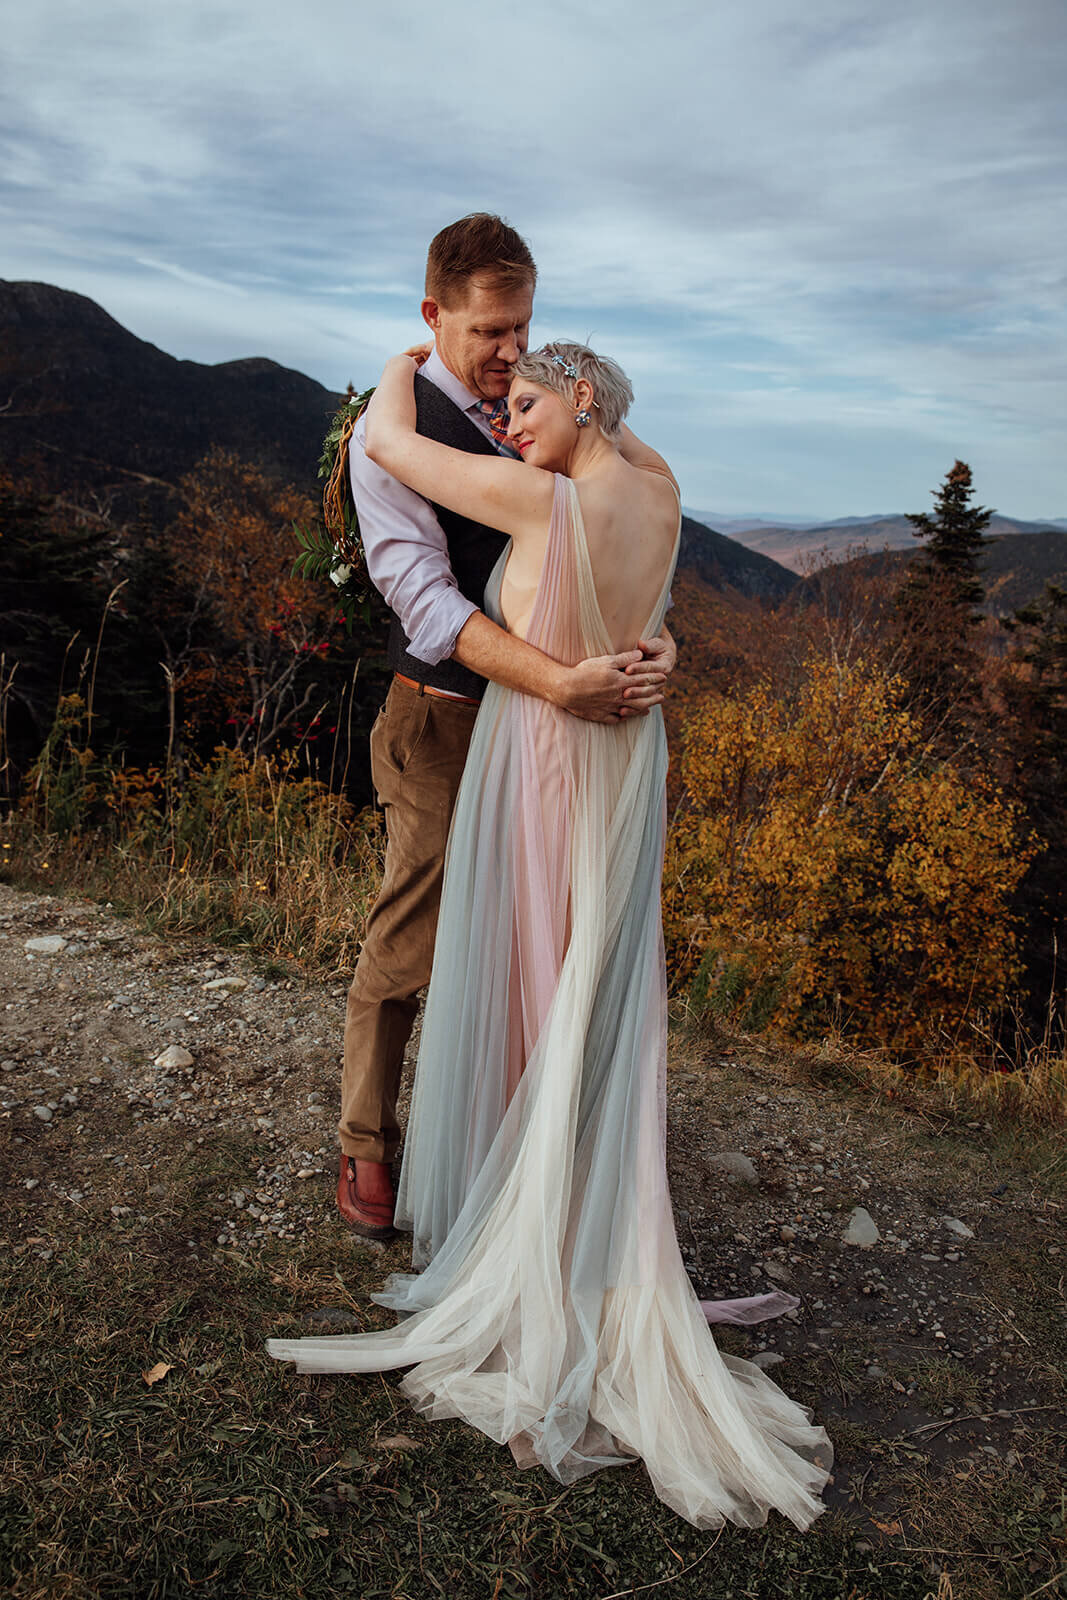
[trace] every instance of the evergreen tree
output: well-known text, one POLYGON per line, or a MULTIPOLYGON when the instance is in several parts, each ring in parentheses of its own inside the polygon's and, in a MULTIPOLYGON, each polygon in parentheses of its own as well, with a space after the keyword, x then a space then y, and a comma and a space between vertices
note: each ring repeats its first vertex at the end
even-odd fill
POLYGON ((961 624, 972 626, 981 620, 977 610, 985 597, 979 567, 981 553, 987 542, 983 534, 992 517, 992 509, 969 505, 973 491, 971 468, 958 458, 935 495, 935 516, 924 513, 908 514, 914 537, 928 541, 910 567, 906 587, 921 590, 935 580, 950 604, 958 611, 961 624))
POLYGON ((984 597, 979 558, 987 542, 983 534, 993 514, 989 508, 971 505, 972 477, 970 466, 958 459, 935 494, 934 514, 907 514, 915 537, 927 541, 909 565, 895 599, 901 657, 914 705, 954 744, 969 739, 973 730, 969 726, 980 698, 980 666, 973 635, 982 618, 979 608, 984 597))

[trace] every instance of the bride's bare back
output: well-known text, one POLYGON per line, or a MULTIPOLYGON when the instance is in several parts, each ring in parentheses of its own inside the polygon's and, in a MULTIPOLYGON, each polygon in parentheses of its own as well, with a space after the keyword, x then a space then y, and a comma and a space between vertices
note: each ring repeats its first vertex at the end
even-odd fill
MULTIPOLYGON (((617 455, 596 471, 575 479, 598 602, 614 651, 633 649, 647 624, 672 559, 679 518, 679 498, 672 480, 659 472, 636 468, 617 455)), ((547 522, 542 537, 515 539, 501 586, 501 609, 510 633, 525 639, 544 563, 549 531, 547 522)))

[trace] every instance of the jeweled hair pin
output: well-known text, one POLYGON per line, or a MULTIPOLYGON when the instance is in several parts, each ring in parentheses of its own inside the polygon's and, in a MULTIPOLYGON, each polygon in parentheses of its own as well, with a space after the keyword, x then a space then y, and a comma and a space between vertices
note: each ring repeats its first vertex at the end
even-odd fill
POLYGON ((549 352, 546 348, 541 354, 548 355, 551 361, 562 369, 567 376, 576 381, 579 377, 578 369, 557 352, 549 352))

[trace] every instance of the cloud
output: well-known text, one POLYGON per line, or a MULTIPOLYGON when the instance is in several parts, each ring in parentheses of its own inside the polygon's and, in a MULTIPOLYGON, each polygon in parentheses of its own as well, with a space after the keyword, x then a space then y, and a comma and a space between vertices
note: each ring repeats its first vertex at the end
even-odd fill
POLYGON ((529 237, 541 270, 537 330, 591 333, 633 370, 642 423, 685 461, 687 499, 702 504, 768 504, 768 472, 785 499, 834 514, 883 508, 927 489, 932 454, 958 449, 986 462, 1000 500, 1023 513, 1067 507, 1053 436, 1067 421, 1062 383, 1067 314, 1062 199, 1065 112, 1059 72, 1067 25, 1060 0, 1023 0, 1010 11, 987 0, 904 0, 890 12, 851 0, 758 0, 737 9, 672 0, 653 12, 628 0, 547 0, 523 16, 410 1, 402 14, 327 0, 300 9, 228 0, 164 8, 42 0, 36 8, 9 9, 0 193, 5 274, 44 277, 92 294, 141 335, 198 360, 263 352, 340 386, 416 335, 425 243, 436 229, 469 209, 499 209, 529 237))

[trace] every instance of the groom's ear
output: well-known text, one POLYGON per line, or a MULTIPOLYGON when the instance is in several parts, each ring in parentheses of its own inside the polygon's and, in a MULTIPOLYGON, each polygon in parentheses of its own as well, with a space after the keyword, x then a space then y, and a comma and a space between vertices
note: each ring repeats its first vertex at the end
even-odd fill
POLYGON ((440 327, 440 307, 438 301, 428 296, 421 302, 421 314, 427 325, 436 335, 440 327))

